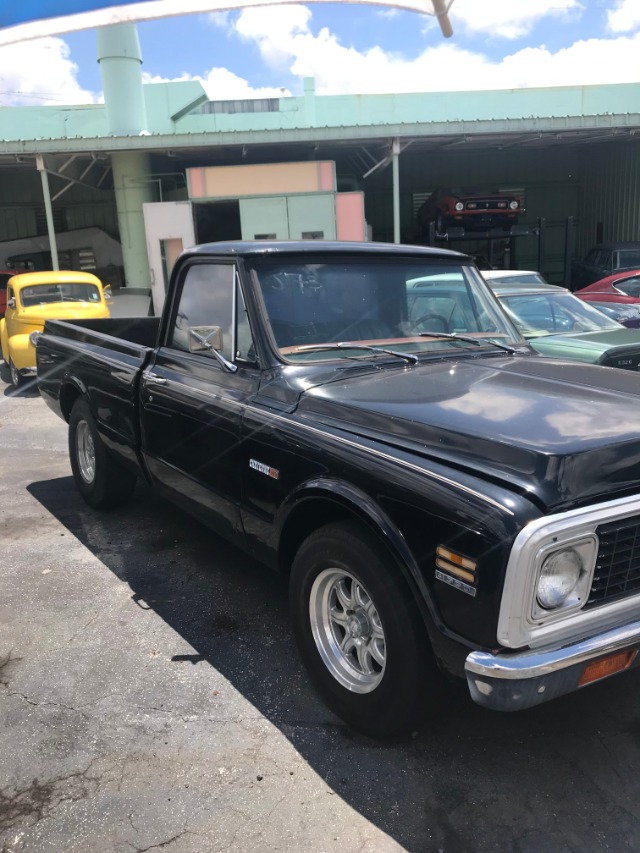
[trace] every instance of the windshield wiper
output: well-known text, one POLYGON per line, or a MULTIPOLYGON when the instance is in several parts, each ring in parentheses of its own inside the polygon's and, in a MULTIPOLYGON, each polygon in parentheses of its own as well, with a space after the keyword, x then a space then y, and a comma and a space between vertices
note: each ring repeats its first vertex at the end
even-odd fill
POLYGON ((337 343, 316 344, 304 345, 293 348, 294 353, 339 349, 357 349, 386 354, 398 357, 407 361, 413 364, 419 363, 419 359, 415 354, 401 352, 386 348, 348 342, 335 342, 337 343))
POLYGON ((419 337, 427 337, 457 340, 481 346, 485 344, 489 344, 512 354, 518 354, 523 352, 523 349, 518 349, 506 344, 500 343, 494 340, 485 338, 481 339, 455 333, 425 332, 420 332, 419 337))

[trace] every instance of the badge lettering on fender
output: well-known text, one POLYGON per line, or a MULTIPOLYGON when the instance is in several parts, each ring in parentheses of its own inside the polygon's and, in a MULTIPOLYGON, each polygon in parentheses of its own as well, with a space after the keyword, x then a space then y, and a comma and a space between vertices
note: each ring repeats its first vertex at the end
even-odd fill
POLYGON ((279 470, 270 466, 260 462, 254 459, 250 459, 249 464, 250 468, 259 472, 273 479, 278 480, 280 475, 279 470))
POLYGON ((444 573, 436 569, 435 573, 435 577, 439 580, 471 596, 475 598, 478 590, 474 587, 444 573))

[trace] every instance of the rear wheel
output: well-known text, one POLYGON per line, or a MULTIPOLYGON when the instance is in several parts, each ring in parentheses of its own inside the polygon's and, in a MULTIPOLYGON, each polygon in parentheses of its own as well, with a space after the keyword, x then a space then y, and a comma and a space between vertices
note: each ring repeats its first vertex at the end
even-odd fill
POLYGON ((107 509, 122 505, 130 498, 136 483, 136 476, 126 469, 114 458, 110 455, 99 433, 93 416, 87 403, 83 398, 79 398, 73 406, 69 421, 69 452, 72 470, 76 485, 85 501, 94 508, 107 509))
POLYGON ((302 657, 318 689, 329 707, 352 726, 374 737, 387 737, 410 731, 427 708, 429 689, 437 691, 439 675, 416 604, 396 567, 375 539, 360 525, 344 523, 327 525, 308 537, 298 551, 292 567, 290 597, 295 634, 302 657))

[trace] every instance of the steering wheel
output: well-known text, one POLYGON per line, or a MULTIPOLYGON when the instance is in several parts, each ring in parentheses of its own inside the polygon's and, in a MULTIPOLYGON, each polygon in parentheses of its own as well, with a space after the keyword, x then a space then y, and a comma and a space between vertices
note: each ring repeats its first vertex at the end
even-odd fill
POLYGON ((428 321, 433 320, 440 324, 442 327, 441 329, 419 330, 422 331, 435 331, 450 332, 450 327, 449 322, 443 315, 436 313, 428 313, 421 316, 421 317, 414 321, 416 327, 420 328, 421 324, 428 321))

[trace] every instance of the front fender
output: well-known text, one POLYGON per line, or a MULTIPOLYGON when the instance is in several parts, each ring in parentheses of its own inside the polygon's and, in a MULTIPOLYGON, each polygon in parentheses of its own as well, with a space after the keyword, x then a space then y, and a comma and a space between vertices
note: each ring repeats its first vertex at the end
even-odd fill
POLYGON ((4 316, 0 321, 0 350, 4 361, 8 364, 9 357, 8 342, 7 338, 6 323, 4 316))
MULTIPOLYGON (((292 531, 296 531, 295 539, 299 545, 306 534, 297 522, 314 502, 330 501, 341 506, 365 524, 384 544, 395 560, 423 613, 441 631, 444 626, 418 564, 404 537, 391 518, 370 495, 352 484, 326 477, 317 477, 302 483, 288 496, 279 509, 275 522, 279 552, 291 550, 291 557, 297 548, 283 548, 283 543, 287 541, 292 531)), ((316 520, 311 529, 315 529, 319 526, 316 520)))
POLYGON ((30 332, 25 334, 15 334, 9 337, 6 345, 8 354, 18 370, 36 367, 36 355, 35 348, 29 339, 30 332))

